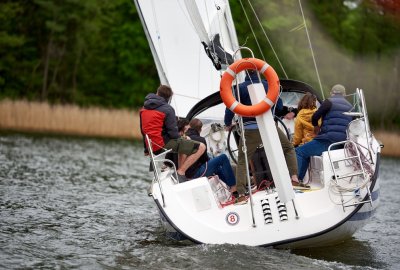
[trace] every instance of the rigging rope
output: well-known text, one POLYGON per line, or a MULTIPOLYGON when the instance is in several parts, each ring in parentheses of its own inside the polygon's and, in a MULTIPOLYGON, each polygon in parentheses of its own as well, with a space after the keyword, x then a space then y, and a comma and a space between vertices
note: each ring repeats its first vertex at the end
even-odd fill
MULTIPOLYGON (((321 93, 323 99, 325 99, 325 97, 317 65, 312 45, 304 14, 302 5, 301 0, 298 0, 303 21, 303 24, 302 24, 305 29, 306 34, 308 41, 315 70, 321 93)), ((285 76, 288 80, 288 76, 270 40, 262 24, 257 15, 253 6, 250 1, 251 0, 248 0, 249 5, 263 32, 263 33, 267 40, 285 76)), ((263 54, 259 43, 252 26, 249 19, 246 11, 242 2, 242 0, 239 0, 241 6, 251 30, 254 37, 259 50, 261 54, 264 61, 265 61, 265 58, 263 54)), ((295 28, 301 29, 301 27, 299 26, 295 28)))
MULTIPOLYGON (((258 22, 272 50, 283 72, 286 78, 287 80, 288 78, 288 76, 277 54, 266 32, 254 9, 250 1, 251 0, 248 0, 248 2, 254 14, 254 15, 258 22)), ((266 62, 266 61, 264 58, 263 60, 266 62)))
POLYGON ((262 56, 262 58, 265 62, 265 57, 262 52, 261 47, 256 36, 250 21, 246 12, 243 5, 242 1, 241 0, 239 1, 246 18, 251 30, 256 42, 259 50, 262 56))
POLYGON ((305 18, 302 6, 301 0, 298 0, 301 12, 306 33, 309 44, 314 65, 316 72, 317 78, 319 83, 320 89, 323 99, 325 99, 325 98, 321 82, 319 74, 318 69, 316 62, 312 45, 309 34, 305 18))

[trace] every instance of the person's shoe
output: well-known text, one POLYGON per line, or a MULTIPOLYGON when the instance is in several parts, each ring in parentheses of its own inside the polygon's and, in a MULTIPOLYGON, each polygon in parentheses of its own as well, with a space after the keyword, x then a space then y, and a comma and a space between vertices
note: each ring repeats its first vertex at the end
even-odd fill
POLYGON ((247 203, 247 201, 248 201, 246 196, 244 195, 240 195, 239 197, 235 199, 235 203, 233 204, 238 205, 242 205, 247 203))
POLYGON ((185 175, 181 175, 177 173, 178 178, 178 182, 181 183, 189 181, 189 180, 185 175))
POLYGON ((310 189, 311 188, 310 185, 305 184, 301 182, 300 181, 300 186, 306 188, 306 189, 310 189))
POLYGON ((310 186, 302 183, 303 182, 300 182, 292 181, 292 184, 293 188, 298 189, 310 189, 310 186))
MULTIPOLYGON (((257 192, 258 190, 258 189, 257 185, 253 184, 251 186, 251 193, 253 194, 257 192)), ((246 188, 245 195, 248 196, 249 194, 248 188, 246 188)))

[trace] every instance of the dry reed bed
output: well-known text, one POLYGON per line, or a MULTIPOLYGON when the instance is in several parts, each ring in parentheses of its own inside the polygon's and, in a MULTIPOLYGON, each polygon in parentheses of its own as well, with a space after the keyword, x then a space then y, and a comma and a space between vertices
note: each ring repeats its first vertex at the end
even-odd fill
MULTIPOLYGON (((87 136, 111 137, 120 138, 140 139, 139 116, 137 111, 120 110, 110 110, 95 108, 84 109, 77 106, 67 105, 62 106, 58 105, 52 106, 46 103, 4 100, 0 102, 0 129, 8 130, 38 132, 46 132, 87 136)), ((400 157, 400 135, 398 132, 378 131, 374 134, 385 146, 382 150, 382 155, 396 157, 400 157)))
POLYGON ((141 138, 138 112, 125 110, 111 110, 96 108, 81 108, 77 106, 69 105, 50 105, 46 103, 4 100, 0 102, 0 129, 22 131, 46 132, 87 136, 126 138, 141 138))
POLYGON ((378 140, 383 143, 384 147, 382 150, 382 155, 385 156, 396 157, 400 157, 400 133, 398 132, 391 132, 379 130, 379 131, 374 132, 374 134, 377 139, 378 140))

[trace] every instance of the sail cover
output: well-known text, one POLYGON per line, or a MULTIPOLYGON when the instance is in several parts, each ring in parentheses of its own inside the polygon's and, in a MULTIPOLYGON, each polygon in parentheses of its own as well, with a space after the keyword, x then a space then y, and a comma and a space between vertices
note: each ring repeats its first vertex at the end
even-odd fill
MULTIPOLYGON (((223 0, 191 0, 187 1, 181 0, 134 0, 148 39, 162 84, 170 85, 174 93, 171 104, 175 109, 178 116, 186 116, 193 106, 201 100, 209 95, 219 91, 220 78, 224 67, 232 61, 232 55, 238 44, 228 2, 223 0), (221 59, 222 69, 217 70, 206 49, 221 59)), ((202 118, 217 119, 223 117, 224 105, 219 105, 214 108, 202 113, 202 118)), ((238 53, 236 59, 241 57, 238 53)))

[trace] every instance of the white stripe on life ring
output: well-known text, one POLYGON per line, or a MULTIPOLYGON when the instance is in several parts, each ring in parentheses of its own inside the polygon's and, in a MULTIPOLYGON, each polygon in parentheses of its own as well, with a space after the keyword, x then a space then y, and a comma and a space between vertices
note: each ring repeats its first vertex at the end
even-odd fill
POLYGON ((232 111, 234 111, 234 110, 239 104, 238 100, 237 102, 236 100, 230 107, 229 109, 232 111))
POLYGON ((262 68, 261 67, 260 73, 264 74, 264 73, 270 65, 266 63, 265 63, 262 68))
POLYGON ((274 104, 275 103, 268 98, 266 96, 263 100, 264 102, 268 104, 272 107, 274 104))

